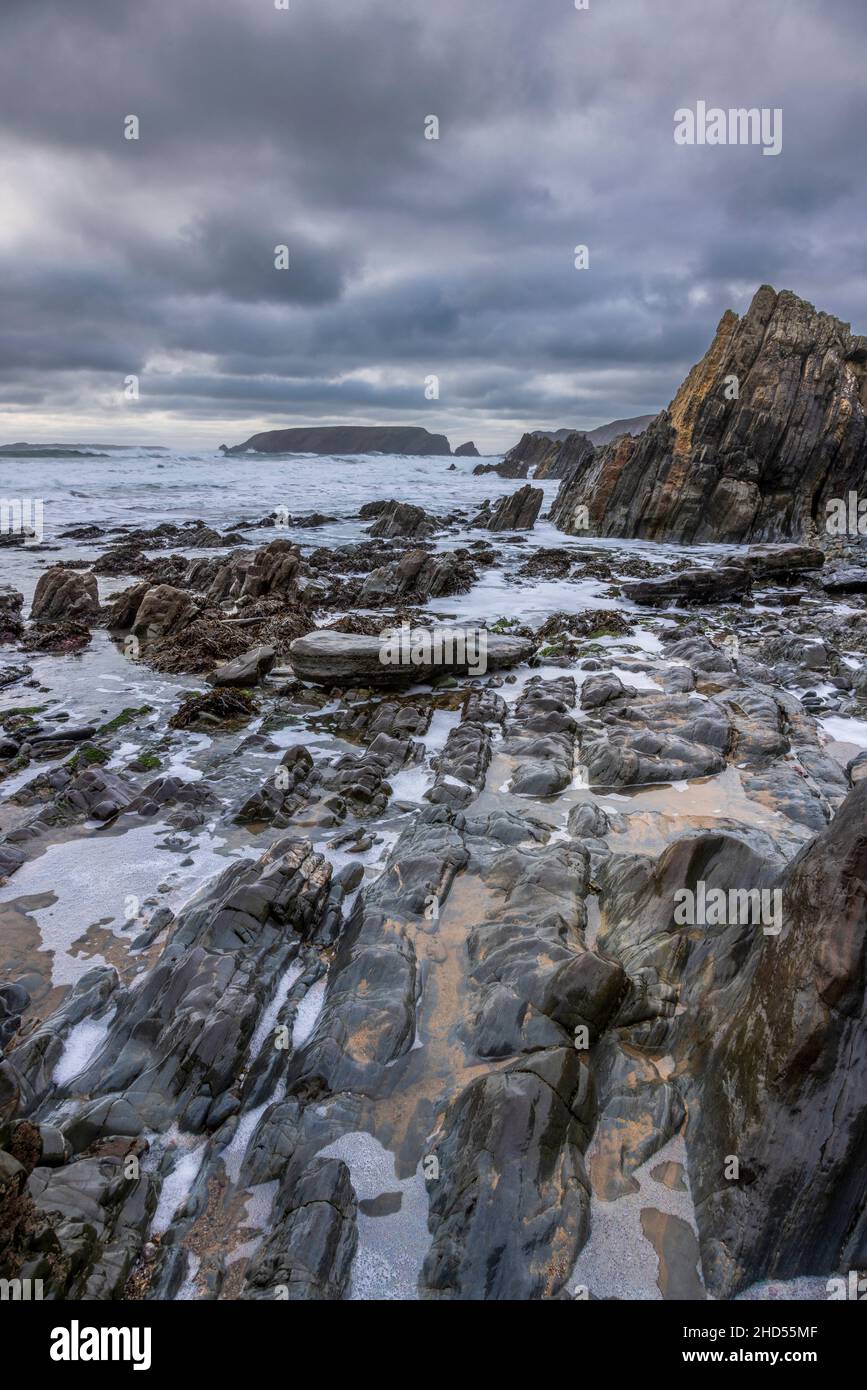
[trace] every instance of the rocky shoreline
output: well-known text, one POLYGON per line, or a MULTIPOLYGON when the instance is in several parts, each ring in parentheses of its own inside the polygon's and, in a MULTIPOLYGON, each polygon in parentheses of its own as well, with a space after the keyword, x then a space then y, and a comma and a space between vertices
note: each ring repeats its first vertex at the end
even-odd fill
MULTIPOLYGON (((195 518, 150 527, 75 525, 35 552, 39 574, 29 606, 14 585, 0 591, 0 864, 5 967, 0 992, 0 1278, 42 1281, 47 1299, 708 1299, 827 1296, 828 1281, 867 1267, 867 1032, 864 1028, 867 926, 867 566, 861 537, 834 540, 813 523, 828 480, 772 521, 768 470, 740 510, 718 509, 714 544, 686 549, 583 534, 573 523, 582 499, 610 498, 600 530, 647 529, 618 508, 633 465, 659 449, 646 517, 667 495, 675 532, 695 538, 692 474, 673 462, 687 428, 705 463, 722 417, 709 399, 732 354, 775 355, 774 306, 761 295, 676 406, 641 434, 595 448, 582 436, 526 437, 511 463, 533 481, 469 506, 455 481, 438 511, 399 496, 365 502, 354 516, 355 540, 324 545, 334 497, 312 499, 324 510, 242 517, 218 528, 195 518), (140 702, 96 719, 84 696, 53 704, 41 677, 86 662, 95 649, 104 668, 140 674, 140 702), (542 515, 546 479, 559 477, 555 533, 542 515)), ((860 344, 819 315, 828 343, 821 419, 797 429, 803 461, 861 371, 860 344)), ((769 436, 752 393, 727 426, 712 465, 729 500, 752 439, 769 436)), ((842 486, 854 479, 854 405, 829 477, 842 486)))
MULTIPOLYGON (((0 849, 9 885, 52 846, 156 828, 189 860, 217 826, 244 850, 176 912, 154 900, 111 937, 111 955, 63 987, 32 989, 32 964, 0 989, 4 1277, 42 1278, 55 1298, 568 1298, 599 1206, 629 1199, 645 1163, 685 1142, 641 1210, 644 1235, 656 1253, 656 1295, 733 1296, 760 1282, 830 1274, 863 1258, 863 1119, 857 1107, 863 1012, 865 752, 822 734, 816 718, 858 722, 867 718, 867 617, 859 585, 841 601, 821 552, 802 546, 746 548, 695 566, 565 538, 563 546, 494 547, 482 513, 432 517, 392 501, 368 513, 380 535, 327 553, 278 538, 253 550, 234 548, 235 530, 181 564, 174 534, 87 537, 100 553, 43 572, 27 622, 14 595, 4 595, 8 681, 23 681, 28 651, 73 652, 105 628, 128 659, 201 677, 161 732, 144 709, 102 728, 7 715, 2 767, 15 816, 0 849), (536 631, 509 617, 488 638, 505 666, 480 676, 404 670, 389 690, 371 682, 379 633, 391 623, 430 627, 429 602, 460 595, 500 566, 508 567, 519 613, 521 584, 592 578, 609 606, 554 614, 536 631), (779 941, 751 925, 676 926, 673 893, 699 878, 725 890, 779 884, 788 909, 779 941), (196 780, 149 769, 147 753, 118 758, 118 748, 145 727, 152 742, 207 735, 196 780), (437 550, 436 536, 476 524, 478 540, 437 550), (134 582, 102 602, 102 576, 126 572, 134 582), (739 1154, 749 1181, 728 1183, 724 1163, 739 1154), (687 1193, 684 1216, 670 1211, 669 1180, 687 1193), (806 1095, 812 1140, 801 1132, 806 1095)), ((509 504, 513 524, 528 517, 521 497, 509 504)))

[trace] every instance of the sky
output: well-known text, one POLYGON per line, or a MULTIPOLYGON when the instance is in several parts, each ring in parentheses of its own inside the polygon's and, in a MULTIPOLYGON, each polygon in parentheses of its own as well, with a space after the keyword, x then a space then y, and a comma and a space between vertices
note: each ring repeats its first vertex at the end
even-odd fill
POLYGON ((0 440, 146 442, 195 449, 237 443, 258 429, 329 423, 419 424, 491 453, 511 446, 526 428, 583 428, 665 407, 728 307, 743 313, 760 283, 790 289, 867 334, 865 131, 867 127, 867 2, 858 0, 590 0, 583 10, 572 0, 287 0, 150 0, 1 0, 0 19, 0 440), (770 158, 757 145, 677 145, 674 112, 702 101, 715 106, 780 108, 783 150, 770 158), (587 246, 588 268, 575 267, 575 246, 587 246), (288 247, 288 270, 274 265, 281 246, 288 247))

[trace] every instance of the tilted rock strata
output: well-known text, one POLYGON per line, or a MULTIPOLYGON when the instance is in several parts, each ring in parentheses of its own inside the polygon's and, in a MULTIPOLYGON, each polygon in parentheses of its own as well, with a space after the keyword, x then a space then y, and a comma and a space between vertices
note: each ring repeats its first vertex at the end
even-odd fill
POLYGON ((577 509, 586 506, 591 534, 686 542, 803 539, 815 524, 824 528, 827 503, 863 486, 867 469, 867 338, 852 334, 848 325, 808 304, 790 292, 761 287, 743 319, 727 310, 706 355, 690 372, 671 404, 638 438, 622 437, 596 452, 589 464, 563 483, 550 516, 561 530, 579 534, 585 525, 577 509))

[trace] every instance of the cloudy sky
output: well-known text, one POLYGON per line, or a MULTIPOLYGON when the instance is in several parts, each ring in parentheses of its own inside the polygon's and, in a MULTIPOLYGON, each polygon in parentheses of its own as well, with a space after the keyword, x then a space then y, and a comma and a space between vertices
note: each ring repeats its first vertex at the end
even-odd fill
POLYGON ((256 429, 317 422, 417 423, 491 450, 509 446, 525 426, 581 427, 661 408, 704 349, 724 308, 744 309, 760 282, 791 289, 867 333, 865 254, 866 0, 593 0, 582 11, 570 0, 290 0, 286 11, 265 0, 4 0, 0 6, 0 439, 162 442, 195 448, 237 442, 256 429), (783 151, 776 159, 753 147, 680 147, 673 142, 674 111, 697 103, 783 108, 783 151), (289 270, 275 270, 275 245, 289 246, 289 270), (590 269, 574 269, 577 244, 589 246, 590 269), (125 399, 124 380, 139 376, 140 400, 125 399), (128 115, 139 117, 139 140, 123 138, 128 115), (439 377, 439 400, 425 399, 425 379, 439 377), (439 118, 439 141, 424 139, 429 115, 439 118))

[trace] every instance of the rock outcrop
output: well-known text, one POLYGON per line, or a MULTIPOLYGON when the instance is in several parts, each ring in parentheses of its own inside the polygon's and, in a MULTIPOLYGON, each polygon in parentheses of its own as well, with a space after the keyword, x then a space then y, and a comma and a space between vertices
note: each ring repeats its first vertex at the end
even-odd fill
POLYGON ((542 433, 525 433, 517 445, 507 453, 503 461, 505 476, 527 476, 529 468, 534 468, 534 478, 564 479, 571 476, 581 467, 589 462, 595 454, 594 446, 582 431, 567 432, 562 438, 552 438, 542 433))
POLYGON ((97 618, 99 610, 97 578, 92 574, 55 566, 45 572, 40 578, 35 589, 31 610, 31 617, 34 622, 43 623, 78 622, 87 624, 97 618))
MULTIPOLYGON (((863 1102, 867 1083, 865 968, 867 964, 867 837, 867 784, 862 783, 851 793, 827 829, 806 845, 782 878, 782 928, 777 936, 738 932, 727 953, 742 962, 736 971, 725 968, 724 942, 716 942, 716 976, 720 989, 701 1030, 703 1040, 691 1066, 696 1079, 691 1098, 687 1141, 706 1281, 717 1297, 731 1296, 763 1270, 765 1278, 789 1278, 819 1271, 835 1273, 867 1266, 867 1120, 863 1102), (725 1166, 730 1155, 738 1158, 738 1177, 725 1166)), ((696 990, 707 990, 698 978, 707 961, 698 961, 686 980, 696 990)))
POLYGON ((473 441, 468 441, 456 448, 454 452, 455 457, 479 457, 479 451, 473 441))
POLYGON ((23 597, 20 591, 7 584, 1 584, 0 589, 0 643, 17 641, 21 637, 23 630, 23 621, 22 617, 23 597))
POLYGON ((691 543, 700 542, 799 539, 824 526, 827 503, 863 486, 867 467, 867 337, 852 334, 848 325, 791 294, 762 286, 743 318, 727 310, 706 355, 691 371, 669 407, 637 438, 623 436, 599 451, 588 467, 564 481, 550 515, 562 531, 691 543))
POLYGON ((473 520, 472 524, 496 532, 501 532, 533 529, 544 499, 544 492, 540 489, 533 488, 529 484, 509 496, 500 499, 492 509, 486 505, 473 520))
POLYGON ((437 528, 437 521, 428 515, 422 507, 392 499, 382 504, 373 504, 376 510, 361 508, 360 516, 375 515, 375 520, 368 530, 368 534, 377 538, 391 538, 420 539, 431 535, 437 528))
POLYGON ((745 566, 731 565, 684 569, 660 578, 639 580, 623 584, 624 595, 640 605, 661 606, 673 603, 704 604, 736 601, 745 595, 751 586, 750 573, 745 566))

